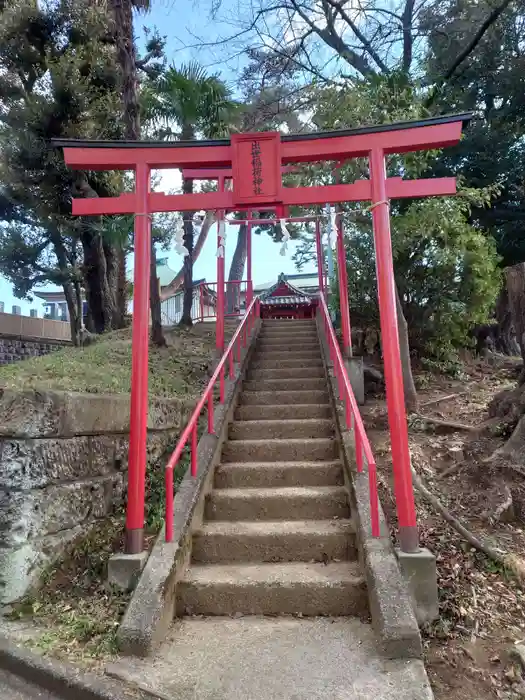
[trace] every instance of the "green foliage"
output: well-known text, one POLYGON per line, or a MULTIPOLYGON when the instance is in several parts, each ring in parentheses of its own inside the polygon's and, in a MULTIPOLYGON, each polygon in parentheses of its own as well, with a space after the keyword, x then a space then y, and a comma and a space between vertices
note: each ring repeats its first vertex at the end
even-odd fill
MULTIPOLYGON (((427 355, 435 361, 450 362, 457 348, 467 342, 470 329, 490 317, 500 285, 499 262, 494 239, 477 224, 473 212, 484 211, 499 194, 499 187, 493 184, 482 188, 461 186, 457 196, 391 202, 391 226, 395 276, 409 330, 410 347, 421 356, 427 355)), ((347 128, 365 124, 407 120, 429 116, 418 89, 409 83, 403 74, 375 77, 348 87, 311 87, 319 97, 313 119, 317 128, 347 128)), ((365 206, 358 204, 343 205, 352 324, 360 327, 379 326, 375 258, 370 214, 365 206)), ((389 176, 418 177, 429 172, 439 163, 440 152, 431 151, 390 157, 387 166, 389 176)), ((356 159, 340 169, 341 182, 349 182, 368 176, 368 166, 365 160, 356 159)), ((315 248, 312 234, 305 233, 295 260, 300 265, 314 258, 315 248)), ((308 184, 331 182, 332 174, 329 169, 316 167, 307 174, 308 184)), ((336 288, 334 302, 338 304, 336 288)))
MULTIPOLYGON (((15 295, 27 296, 35 285, 49 282, 67 287, 71 296, 74 291, 73 284, 82 280, 82 254, 80 239, 88 233, 89 225, 71 217, 71 197, 77 182, 77 175, 65 167, 61 153, 49 145, 54 137, 98 137, 114 138, 119 136, 118 103, 112 45, 107 40, 107 18, 103 9, 83 0, 66 0, 40 5, 28 0, 24 2, 7 2, 0 11, 0 271, 14 286, 15 295)), ((114 175, 99 175, 90 182, 104 194, 112 194, 119 181, 114 175)))
POLYGON ((425 69, 428 84, 438 87, 434 105, 441 113, 472 110, 475 116, 460 144, 456 147, 444 150, 434 171, 436 175, 459 173, 470 187, 482 188, 500 181, 501 187, 490 208, 473 208, 472 216, 496 241, 503 265, 512 265, 525 260, 525 240, 523 233, 525 218, 525 190, 523 184, 525 153, 525 76, 522 46, 525 39, 522 7, 514 2, 483 35, 472 53, 451 80, 440 86, 438 78, 449 64, 452 56, 457 56, 473 38, 475 28, 493 11, 494 5, 488 0, 472 3, 454 0, 426 5, 421 15, 424 31, 429 36, 425 69))
POLYGON ((172 65, 157 78, 144 84, 141 98, 143 110, 150 129, 159 138, 171 138, 194 139, 197 135, 209 138, 224 136, 228 133, 238 107, 232 98, 230 88, 216 75, 211 75, 195 61, 178 67, 172 65))
MULTIPOLYGON (((474 192, 467 189, 454 198, 432 198, 414 202, 402 213, 392 215, 392 237, 395 277, 409 331, 409 336, 412 350, 440 361, 449 361, 455 354, 456 349, 466 344, 471 327, 486 321, 491 312, 500 287, 499 259, 494 241, 477 228, 468 223, 468 215, 473 202, 479 204, 490 196, 490 192, 474 192)), ((351 225, 348 216, 346 247, 351 311, 353 322, 363 326, 379 325, 379 316, 373 239, 370 226, 351 225)))

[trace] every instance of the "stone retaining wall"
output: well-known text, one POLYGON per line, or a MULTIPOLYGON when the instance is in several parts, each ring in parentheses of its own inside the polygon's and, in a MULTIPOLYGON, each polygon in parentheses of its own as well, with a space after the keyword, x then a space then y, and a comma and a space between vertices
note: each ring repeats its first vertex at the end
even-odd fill
POLYGON ((58 350, 67 345, 71 345, 71 342, 59 342, 51 340, 28 339, 6 336, 0 336, 0 365, 4 365, 34 357, 45 355, 58 350))
MULTIPOLYGON (((109 514, 122 503, 127 465, 129 422, 129 396, 27 391, 0 390, 0 602, 5 604, 20 598, 38 579, 41 572, 48 562, 60 555, 68 543, 87 530, 94 521, 109 514)), ((151 401, 148 424, 148 465, 155 468, 186 422, 194 404, 193 400, 166 399, 151 401)))

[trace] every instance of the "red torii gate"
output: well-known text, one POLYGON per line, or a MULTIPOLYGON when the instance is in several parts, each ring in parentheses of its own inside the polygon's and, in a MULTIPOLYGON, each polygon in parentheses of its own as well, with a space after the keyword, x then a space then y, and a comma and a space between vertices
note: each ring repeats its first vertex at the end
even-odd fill
MULTIPOLYGON (((441 148, 459 143, 463 127, 472 118, 469 113, 341 131, 298 135, 282 135, 277 132, 234 134, 230 139, 190 142, 148 142, 56 140, 55 145, 63 148, 65 161, 69 167, 86 170, 123 170, 135 172, 135 191, 110 198, 73 199, 73 215, 135 214, 135 256, 132 345, 132 372, 128 482, 128 505, 126 519, 126 552, 142 552, 143 538, 148 396, 149 275, 150 260, 151 216, 152 212, 211 210, 220 211, 275 209, 277 218, 285 217, 289 206, 334 204, 346 201, 371 201, 381 328, 394 480, 401 549, 406 552, 418 551, 418 534, 416 521, 398 334, 389 213, 389 199, 456 194, 456 178, 423 179, 412 181, 386 177, 385 155, 441 148), (326 161, 343 162, 354 157, 368 157, 370 179, 347 184, 291 188, 282 186, 281 167, 286 164, 326 161), (207 169, 226 169, 217 192, 169 195, 150 190, 150 170, 164 168, 191 168, 202 177, 207 169), (226 190, 223 183, 230 175, 233 181, 232 190, 226 190)), ((343 328, 347 337, 350 330, 346 289, 341 289, 343 328)), ((339 268, 344 268, 344 248, 340 225, 338 231, 339 268)), ((224 300, 224 272, 218 282, 224 300)), ((350 338, 344 337, 345 350, 351 345, 350 338)))

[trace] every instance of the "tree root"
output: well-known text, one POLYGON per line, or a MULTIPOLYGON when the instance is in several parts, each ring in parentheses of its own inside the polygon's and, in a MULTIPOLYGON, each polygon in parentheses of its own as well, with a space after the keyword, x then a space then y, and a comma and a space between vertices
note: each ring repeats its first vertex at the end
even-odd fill
POLYGON ((437 512, 443 517, 445 521, 473 547, 484 554, 493 561, 505 568, 509 569, 517 578, 521 585, 525 584, 525 562, 514 554, 507 553, 490 545, 485 541, 480 539, 471 532, 454 516, 450 512, 435 495, 431 493, 412 466, 411 470, 414 484, 419 492, 432 507, 437 512))
POLYGON ((462 469, 465 465, 466 461, 462 460, 455 463, 450 466, 438 474, 438 479, 442 479, 447 477, 462 469))
POLYGON ((422 413, 415 413, 415 415, 422 420, 442 428, 449 428, 453 430, 471 432, 477 432, 480 428, 477 426, 473 426, 446 420, 439 419, 421 414, 422 413))
POLYGON ((424 402, 424 403, 420 404, 420 408, 429 406, 434 405, 438 403, 462 396, 471 392, 467 391, 456 393, 438 397, 424 402))

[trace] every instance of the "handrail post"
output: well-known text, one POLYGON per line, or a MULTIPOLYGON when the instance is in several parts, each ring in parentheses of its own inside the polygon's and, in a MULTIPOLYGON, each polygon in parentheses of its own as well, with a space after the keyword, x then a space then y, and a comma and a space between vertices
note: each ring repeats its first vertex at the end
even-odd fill
POLYGON ((214 416, 213 393, 213 389, 209 392, 208 401, 208 433, 213 434, 214 432, 214 416))
POLYGON ((197 437, 197 433, 198 421, 196 421, 193 427, 191 435, 191 473, 192 477, 197 477, 197 443, 198 445, 197 437))
POLYGON ((220 395, 220 403, 224 403, 225 399, 225 370, 224 365, 222 365, 220 371, 220 379, 219 377, 220 387, 219 391, 220 395))

